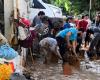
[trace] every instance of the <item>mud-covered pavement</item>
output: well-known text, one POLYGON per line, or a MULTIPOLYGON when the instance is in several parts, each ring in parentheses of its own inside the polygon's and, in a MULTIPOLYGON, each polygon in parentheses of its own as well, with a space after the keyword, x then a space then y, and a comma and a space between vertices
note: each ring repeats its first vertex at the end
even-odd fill
POLYGON ((80 70, 77 70, 73 69, 73 74, 66 77, 63 75, 62 65, 61 64, 61 60, 58 64, 54 64, 46 65, 41 62, 43 61, 38 60, 40 61, 35 62, 35 63, 33 66, 32 64, 27 66, 26 71, 27 69, 28 74, 32 75, 31 76, 31 80, 100 80, 100 61, 92 61, 88 63, 85 63, 84 61, 80 63, 81 65, 80 66, 80 70))

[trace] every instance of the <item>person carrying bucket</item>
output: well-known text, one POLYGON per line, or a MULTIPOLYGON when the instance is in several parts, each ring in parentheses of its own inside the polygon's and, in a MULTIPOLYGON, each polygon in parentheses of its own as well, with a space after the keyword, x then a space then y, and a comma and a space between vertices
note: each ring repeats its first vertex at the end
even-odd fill
POLYGON ((65 29, 61 31, 56 35, 56 39, 58 43, 60 53, 62 57, 63 63, 63 69, 64 67, 67 63, 67 67, 66 68, 69 72, 66 73, 66 72, 63 74, 71 74, 71 68, 67 61, 65 60, 64 56, 66 53, 66 49, 67 49, 71 48, 76 57, 77 57, 76 50, 75 52, 76 47, 76 43, 78 30, 75 28, 67 28, 69 29, 65 29))

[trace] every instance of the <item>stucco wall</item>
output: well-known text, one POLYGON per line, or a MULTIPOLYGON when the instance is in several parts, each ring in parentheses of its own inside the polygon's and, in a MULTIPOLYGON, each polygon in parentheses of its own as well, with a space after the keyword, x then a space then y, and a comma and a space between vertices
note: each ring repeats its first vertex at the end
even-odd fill
POLYGON ((21 18, 22 17, 26 17, 27 18, 28 17, 27 10, 27 2, 26 4, 25 0, 19 0, 19 4, 18 2, 19 5, 18 5, 20 13, 21 18))
MULTIPOLYGON (((9 41, 10 39, 11 32, 11 28, 10 24, 9 19, 11 12, 14 8, 14 4, 13 0, 4 0, 4 12, 5 26, 5 36, 9 41)), ((25 0, 18 0, 18 8, 20 12, 20 16, 23 17, 27 17, 27 2, 26 4, 25 0)))
POLYGON ((5 36, 8 40, 10 37, 10 32, 11 32, 9 19, 11 12, 13 9, 13 0, 4 0, 4 16, 5 28, 5 36))

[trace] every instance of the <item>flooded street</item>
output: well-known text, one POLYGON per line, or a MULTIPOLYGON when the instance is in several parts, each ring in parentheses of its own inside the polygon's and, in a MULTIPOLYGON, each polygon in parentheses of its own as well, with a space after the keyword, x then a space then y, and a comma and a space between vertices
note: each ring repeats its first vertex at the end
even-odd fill
POLYGON ((48 0, 0 0, 0 80, 100 80, 100 0, 48 0))
POLYGON ((28 66, 27 68, 28 74, 32 75, 31 76, 31 80, 100 80, 100 61, 98 61, 86 63, 83 61, 82 63, 81 61, 80 70, 77 70, 73 69, 73 74, 66 77, 63 75, 63 71, 61 63, 61 60, 60 63, 56 64, 52 64, 48 65, 42 64, 41 61, 39 61, 37 62, 33 65, 30 65, 31 67, 28 66))

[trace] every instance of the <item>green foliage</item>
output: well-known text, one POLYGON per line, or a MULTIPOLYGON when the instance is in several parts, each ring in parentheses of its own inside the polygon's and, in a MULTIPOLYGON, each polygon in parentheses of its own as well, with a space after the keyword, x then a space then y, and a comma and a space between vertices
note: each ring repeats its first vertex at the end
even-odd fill
MULTIPOLYGON (((64 14, 65 13, 70 13, 68 14, 72 13, 77 15, 78 14, 85 13, 83 12, 88 12, 89 11, 90 1, 91 0, 44 0, 47 1, 49 3, 50 3, 62 8, 64 14)), ((98 10, 100 10, 100 0, 92 0, 92 12, 94 12, 98 10)))

